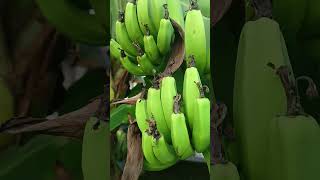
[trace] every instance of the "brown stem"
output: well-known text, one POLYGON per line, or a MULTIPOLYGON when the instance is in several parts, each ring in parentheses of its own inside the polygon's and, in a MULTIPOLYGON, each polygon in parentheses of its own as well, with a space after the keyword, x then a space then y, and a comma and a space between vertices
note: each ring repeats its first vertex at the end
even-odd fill
POLYGON ((190 10, 197 9, 198 9, 198 5, 197 0, 190 0, 190 10))
POLYGON ((189 58, 190 59, 187 65, 189 67, 195 67, 195 60, 194 55, 189 55, 188 59, 189 58))
POLYGON ((255 9, 255 13, 257 17, 265 17, 272 18, 272 5, 271 0, 252 0, 251 2, 251 6, 255 9))
POLYGON ((174 97, 174 104, 173 109, 175 114, 181 113, 180 112, 180 104, 181 100, 180 102, 181 98, 181 96, 182 95, 178 94, 174 97))
POLYGON ((118 16, 118 21, 123 23, 125 18, 125 13, 123 11, 119 11, 118 16))
POLYGON ((211 120, 211 140, 212 138, 211 145, 211 163, 214 164, 219 164, 227 162, 224 156, 224 152, 222 144, 222 140, 223 132, 222 123, 227 113, 227 109, 225 104, 214 104, 213 106, 213 110, 211 114, 212 119, 211 120))
POLYGON ((149 36, 150 36, 150 30, 148 26, 148 24, 144 24, 146 31, 146 35, 149 36))
POLYGON ((297 78, 296 79, 296 83, 298 87, 298 84, 299 80, 304 80, 308 82, 308 86, 306 92, 305 92, 308 97, 310 98, 314 98, 319 96, 319 95, 316 85, 312 79, 310 77, 306 76, 301 76, 297 78))
POLYGON ((168 6, 167 4, 163 4, 164 12, 164 19, 169 19, 169 15, 168 6))

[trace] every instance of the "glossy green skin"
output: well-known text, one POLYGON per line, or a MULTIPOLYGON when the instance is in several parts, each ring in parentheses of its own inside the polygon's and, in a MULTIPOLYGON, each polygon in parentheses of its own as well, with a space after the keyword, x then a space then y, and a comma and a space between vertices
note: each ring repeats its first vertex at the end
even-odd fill
POLYGON ((151 16, 152 22, 157 32, 158 30, 159 32, 160 21, 164 16, 164 9, 163 5, 166 4, 166 0, 153 0, 151 1, 150 2, 150 10, 152 11, 151 16))
POLYGON ((144 156, 147 162, 154 165, 160 165, 163 163, 158 160, 153 151, 153 140, 152 135, 148 135, 147 132, 142 132, 142 148, 144 156))
POLYGON ((173 146, 175 151, 179 158, 180 159, 185 159, 193 155, 194 151, 191 145, 191 144, 186 123, 185 117, 183 113, 179 113, 177 114, 173 113, 171 117, 172 121, 171 122, 171 137, 173 146))
POLYGON ((194 117, 192 133, 192 143, 196 151, 200 153, 203 152, 209 147, 210 143, 210 100, 207 98, 197 98, 195 102, 195 106, 194 117))
POLYGON ((150 35, 146 35, 146 37, 145 35, 143 39, 145 50, 145 52, 153 64, 160 64, 161 61, 159 61, 160 57, 160 53, 156 43, 154 37, 150 35))
POLYGON ((147 110, 147 101, 143 99, 139 99, 136 101, 136 105, 135 114, 137 123, 139 128, 141 132, 145 132, 149 127, 148 123, 147 122, 148 117, 147 110))
POLYGON ((218 164, 211 166, 210 177, 211 180, 240 180, 240 177, 237 168, 232 162, 229 162, 225 164, 218 164))
POLYGON ((141 55, 143 56, 137 56, 137 60, 140 66, 140 67, 145 74, 146 75, 152 75, 156 73, 156 72, 155 68, 146 54, 141 55))
POLYGON ((198 70, 200 74, 203 74, 205 71, 207 59, 207 49, 206 32, 203 17, 200 10, 189 10, 186 16, 185 27, 185 50, 186 60, 188 64, 189 60, 188 56, 193 55, 195 59, 195 63, 198 70))
POLYGON ((198 87, 196 83, 194 82, 200 82, 201 84, 200 76, 198 71, 197 68, 193 67, 189 67, 191 68, 187 68, 184 75, 183 90, 183 100, 185 111, 187 121, 190 128, 192 129, 193 127, 194 116, 195 104, 196 99, 200 97, 200 92, 198 87))
POLYGON ((320 151, 320 130, 319 126, 314 118, 310 116, 301 116, 290 117, 284 116, 277 117, 271 120, 270 124, 269 151, 268 155, 269 179, 278 180, 290 180, 313 179, 320 179, 319 163, 320 159, 319 153, 320 151))
POLYGON ((146 32, 145 24, 146 26, 147 24, 151 34, 152 35, 155 37, 157 36, 157 32, 155 27, 152 21, 151 16, 150 16, 152 12, 151 9, 149 12, 150 1, 148 0, 138 0, 136 1, 137 7, 137 12, 138 20, 140 28, 144 35, 148 34, 146 32))
POLYGON ((165 164, 169 164, 173 162, 176 162, 178 158, 172 146, 168 144, 165 140, 163 136, 162 136, 158 139, 152 138, 152 148, 155 156, 161 163, 165 164))
POLYGON ((129 73, 140 76, 145 75, 147 74, 142 70, 142 68, 141 67, 137 65, 130 61, 129 57, 127 56, 125 57, 120 57, 120 61, 123 66, 129 73))
POLYGON ((177 94, 177 91, 175 79, 173 77, 168 76, 166 77, 162 78, 160 87, 161 89, 161 101, 164 114, 166 122, 169 129, 171 130, 171 116, 173 112, 174 98, 177 94))
POLYGON ((109 138, 110 132, 108 123, 101 121, 97 130, 93 129, 93 127, 97 121, 97 118, 91 118, 86 124, 84 133, 82 151, 82 167, 84 180, 101 179, 108 179, 110 176, 110 171, 106 170, 110 168, 110 147, 109 149, 110 142, 109 138))
POLYGON ((126 6, 125 15, 125 25, 127 29, 128 34, 132 42, 133 41, 137 41, 141 47, 142 45, 143 47, 143 36, 144 36, 141 30, 140 29, 137 14, 137 9, 136 5, 131 2, 128 2, 126 6))
POLYGON ((109 45, 110 49, 110 52, 111 56, 112 56, 117 59, 120 59, 120 49, 122 49, 120 45, 113 39, 111 39, 110 42, 110 47, 109 45))
POLYGON ((169 14, 170 18, 171 18, 178 23, 181 27, 183 29, 185 28, 184 15, 183 9, 180 3, 180 1, 174 0, 167 0, 169 14))
POLYGON ((273 20, 266 18, 261 18, 255 21, 250 21, 246 23, 242 31, 238 48, 238 54, 235 73, 234 90, 233 112, 235 131, 239 141, 239 148, 240 164, 244 173, 246 180, 262 180, 266 178, 266 163, 261 163, 267 161, 268 124, 272 118, 280 114, 285 114, 287 105, 286 102, 286 96, 280 79, 276 74, 267 64, 271 62, 277 67, 284 65, 291 67, 287 59, 288 55, 284 50, 281 33, 278 24, 273 20))
POLYGON ((138 54, 137 50, 134 46, 129 36, 124 22, 116 21, 116 39, 117 41, 126 52, 133 56, 137 56, 138 54))
POLYGON ((161 19, 160 24, 160 25, 157 38, 157 46, 159 50, 159 52, 163 55, 165 55, 170 51, 171 47, 171 43, 174 32, 174 29, 169 19, 161 19))
POLYGON ((171 143, 170 129, 168 128, 164 115, 161 102, 161 94, 160 89, 150 88, 148 89, 147 102, 147 108, 148 116, 149 118, 153 117, 156 122, 158 130, 164 137, 167 142, 171 143))

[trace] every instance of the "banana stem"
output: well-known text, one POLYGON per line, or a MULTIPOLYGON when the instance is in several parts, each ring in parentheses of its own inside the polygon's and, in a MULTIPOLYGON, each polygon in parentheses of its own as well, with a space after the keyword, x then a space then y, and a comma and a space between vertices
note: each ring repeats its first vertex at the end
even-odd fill
POLYGON ((178 94, 173 98, 175 98, 174 101, 174 105, 173 110, 175 114, 181 113, 180 112, 180 104, 181 100, 180 102, 181 98, 181 96, 182 95, 178 94))

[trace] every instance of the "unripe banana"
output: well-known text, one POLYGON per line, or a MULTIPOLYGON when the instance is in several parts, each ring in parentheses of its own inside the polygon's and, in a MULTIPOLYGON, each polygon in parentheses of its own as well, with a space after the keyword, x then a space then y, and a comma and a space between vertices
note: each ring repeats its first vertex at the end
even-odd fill
POLYGON ((181 113, 173 113, 171 117, 172 121, 171 122, 171 133, 172 143, 175 151, 179 158, 183 160, 191 156, 194 152, 190 142, 188 131, 184 114, 180 112, 181 113))
POLYGON ((126 54, 125 54, 124 50, 120 50, 120 61, 123 66, 126 70, 132 74, 136 75, 141 76, 145 75, 144 71, 142 70, 140 66, 137 65, 130 61, 130 60, 126 54))
POLYGON ((147 101, 147 110, 149 118, 153 119, 156 121, 157 127, 160 133, 164 136, 165 140, 169 143, 171 143, 171 140, 170 131, 165 120, 161 102, 161 93, 160 89, 153 88, 149 88, 148 90, 147 101))
POLYGON ((192 142, 194 147, 196 151, 200 153, 203 152, 209 147, 210 143, 210 100, 207 98, 197 98, 195 104, 194 117, 192 135, 192 142))
POLYGON ((150 3, 150 10, 152 11, 151 15, 152 21, 155 27, 156 31, 159 31, 160 21, 164 15, 163 5, 166 3, 165 0, 151 0, 150 3))
MULTIPOLYGON (((112 40, 111 38, 109 47, 110 51, 110 55, 116 59, 119 60, 121 55, 121 51, 119 51, 123 48, 113 39, 112 40)), ((134 59, 134 57, 129 54, 125 52, 125 53, 131 61, 131 59, 134 59)))
POLYGON ((151 61, 148 56, 144 53, 142 49, 138 44, 138 43, 135 42, 133 43, 137 50, 139 54, 136 59, 137 59, 137 60, 139 64, 141 69, 142 69, 146 76, 147 75, 152 75, 156 73, 156 70, 154 66, 151 62, 151 61))
POLYGON ((206 36, 206 32, 203 17, 200 10, 196 9, 198 8, 196 1, 192 1, 191 8, 187 13, 186 17, 185 28, 185 50, 187 63, 189 63, 189 58, 192 54, 194 57, 196 66, 201 74, 203 74, 205 70, 207 59, 207 51, 206 36))
POLYGON ((137 15, 137 9, 136 0, 132 0, 127 3, 125 13, 125 25, 129 36, 132 41, 136 41, 140 43, 138 44, 141 46, 143 46, 143 34, 140 28, 137 15))
POLYGON ((210 55, 210 29, 211 25, 210 18, 208 18, 204 16, 203 17, 206 33, 206 43, 207 53, 206 62, 205 73, 210 73, 210 66, 211 62, 210 55))
POLYGON ((160 90, 161 88, 161 102, 165 118, 168 127, 171 131, 171 116, 173 112, 174 98, 177 94, 176 83, 174 78, 170 76, 166 76, 168 77, 164 77, 161 81, 160 90))
POLYGON ((153 36, 151 35, 150 34, 149 28, 146 24, 145 29, 146 27, 146 34, 143 39, 144 44, 145 52, 149 58, 152 62, 154 64, 160 64, 160 60, 159 62, 160 57, 160 53, 159 51, 156 43, 153 36))
POLYGON ((183 101, 185 109, 185 113, 188 121, 188 124, 191 129, 193 128, 194 114, 196 99, 200 97, 200 93, 198 85, 201 85, 201 82, 199 74, 197 68, 193 67, 188 67, 190 68, 187 68, 184 75, 183 90, 183 101))
POLYGON ((152 135, 150 135, 146 132, 142 132, 142 148, 144 156, 147 162, 150 162, 148 163, 156 165, 160 165, 162 164, 156 157, 153 151, 153 140, 152 135))
POLYGON ((145 24, 146 26, 147 24, 150 30, 150 33, 155 37, 157 36, 157 32, 156 29, 153 24, 151 18, 149 11, 149 0, 137 0, 137 10, 138 20, 141 31, 145 34, 146 34, 145 24))
POLYGON ((143 99, 139 99, 136 101, 136 105, 135 114, 137 123, 139 128, 141 132, 145 132, 149 127, 147 120, 148 119, 147 112, 147 101, 143 99))
POLYGON ((174 29, 169 18, 169 12, 166 5, 164 5, 165 10, 165 14, 163 18, 160 21, 159 29, 157 39, 157 45, 159 50, 162 55, 166 55, 170 50, 171 48, 171 43, 173 38, 174 30, 174 29))
POLYGON ((156 157, 161 163, 166 164, 171 163, 177 161, 178 157, 176 155, 174 150, 172 146, 168 144, 167 143, 164 138, 164 137, 160 135, 160 137, 153 137, 152 140, 152 145, 154 154, 156 157))
POLYGON ((184 15, 184 13, 182 7, 180 3, 180 1, 174 0, 167 0, 168 8, 168 10, 170 14, 170 18, 177 22, 181 27, 183 29, 185 28, 184 15))
POLYGON ((235 71, 233 107, 233 117, 236 135, 239 141, 240 163, 244 174, 248 180, 267 179, 265 174, 267 166, 265 162, 267 161, 268 137, 269 130, 268 127, 272 118, 278 115, 286 113, 286 109, 287 99, 281 82, 274 71, 267 65, 271 63, 276 67, 285 66, 292 68, 287 59, 288 55, 283 46, 285 46, 281 39, 282 34, 278 23, 271 19, 267 18, 259 18, 258 20, 252 21, 248 21, 243 28, 241 34, 238 49, 238 54, 235 71))
POLYGON ((137 56, 138 54, 137 50, 136 49, 132 43, 132 42, 128 34, 124 21, 124 14, 123 12, 119 12, 119 16, 117 21, 116 22, 116 39, 117 41, 126 52, 134 56, 137 56))

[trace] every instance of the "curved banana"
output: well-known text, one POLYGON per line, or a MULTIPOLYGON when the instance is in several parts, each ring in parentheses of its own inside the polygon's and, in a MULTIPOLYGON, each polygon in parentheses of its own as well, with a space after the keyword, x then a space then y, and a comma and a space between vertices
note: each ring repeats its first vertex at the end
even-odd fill
POLYGON ((137 60, 140 66, 143 71, 144 73, 145 71, 145 75, 152 75, 156 73, 155 67, 153 65, 150 61, 150 60, 145 53, 141 56, 137 56, 137 60))
MULTIPOLYGON (((110 39, 109 50, 110 48, 110 55, 116 59, 118 59, 119 60, 121 55, 121 51, 119 51, 123 48, 119 45, 120 44, 113 39, 110 39)), ((125 53, 128 57, 130 60, 130 61, 135 58, 129 54, 125 52, 125 53)))
POLYGON ((137 15, 137 9, 136 0, 132 0, 127 3, 125 13, 125 25, 127 29, 128 34, 131 40, 139 42, 139 46, 143 46, 143 36, 144 36, 140 28, 137 15))
POLYGON ((160 56, 160 52, 159 51, 156 43, 153 36, 151 35, 150 34, 149 26, 147 25, 145 25, 146 30, 146 34, 143 39, 144 44, 145 52, 149 58, 152 62, 154 64, 160 64, 159 60, 160 56))
POLYGON ((162 164, 156 157, 153 151, 153 140, 152 135, 150 135, 146 132, 142 132, 142 148, 145 159, 151 164, 157 165, 161 165, 162 164))
POLYGON ((194 117, 192 135, 192 140, 193 146, 197 152, 201 153, 202 152, 203 152, 209 147, 210 143, 210 100, 207 98, 197 98, 195 104, 194 117))
POLYGON ((142 70, 140 66, 137 65, 130 61, 130 60, 127 55, 126 55, 124 50, 120 50, 120 61, 123 66, 126 70, 132 74, 136 75, 141 76, 145 75, 144 71, 142 70))
POLYGON ((194 152, 190 142, 188 131, 184 114, 180 112, 181 113, 173 113, 171 117, 171 133, 172 143, 175 151, 179 158, 183 160, 191 156, 194 152))
POLYGON ((145 24, 146 26, 147 24, 150 30, 150 32, 155 38, 157 34, 157 33, 156 29, 153 24, 150 16, 149 9, 149 0, 137 0, 137 10, 138 20, 141 31, 145 34, 146 34, 145 24))
POLYGON ((166 164, 174 162, 176 162, 178 158, 177 157, 173 148, 173 147, 166 142, 163 136, 160 135, 160 137, 153 137, 152 139, 152 143, 153 151, 155 156, 161 163, 166 164))
POLYGON ((166 5, 164 5, 165 10, 165 14, 163 18, 160 21, 158 34, 157 39, 157 45, 159 50, 162 55, 165 55, 170 51, 171 47, 171 43, 173 38, 174 30, 174 29, 169 18, 169 12, 166 5))
POLYGON ((168 10, 170 14, 170 18, 177 22, 181 27, 183 29, 185 28, 184 15, 184 13, 182 7, 180 3, 180 1, 174 0, 167 0, 168 8, 168 10))
POLYGON ((152 88, 152 87, 148 89, 147 100, 147 107, 148 117, 155 120, 159 131, 164 137, 167 142, 171 143, 171 138, 170 131, 165 120, 161 102, 161 96, 160 89, 152 88))
POLYGON ((206 32, 203 17, 200 10, 196 9, 198 8, 196 1, 192 1, 191 8, 187 13, 186 17, 185 28, 185 51, 187 63, 189 63, 189 58, 192 54, 194 57, 196 66, 201 74, 203 74, 205 70, 207 59, 207 49, 206 36, 206 32))
POLYGON ((117 41, 125 51, 131 55, 136 56, 138 55, 137 49, 136 49, 132 43, 132 42, 128 34, 124 21, 124 13, 120 11, 119 12, 119 16, 117 21, 116 22, 116 39, 117 41))
POLYGON ((139 99, 136 101, 135 114, 137 123, 139 128, 141 132, 145 132, 149 127, 147 120, 148 119, 147 112, 147 101, 143 99, 139 99))
POLYGON ((161 81, 160 89, 161 91, 161 102, 165 118, 168 127, 171 131, 171 116, 173 112, 174 98, 177 94, 176 83, 174 78, 170 76, 166 76, 168 77, 164 77, 161 81))
POLYGON ((91 15, 87 12, 78 8, 70 2, 65 0, 54 0, 56 1, 48 0, 35 0, 42 13, 50 23, 54 25, 57 30, 68 37, 76 41, 93 45, 106 45, 108 36, 108 31, 104 27, 98 20, 95 15, 91 15))
POLYGON ((198 86, 201 85, 201 82, 199 73, 196 67, 190 67, 188 68, 187 68, 184 75, 183 90, 183 100, 186 115, 188 122, 188 124, 191 129, 193 128, 194 114, 196 99, 200 97, 200 91, 198 86))
POLYGON ((156 31, 160 30, 159 29, 160 23, 160 21, 164 15, 163 5, 166 3, 165 0, 151 0, 150 3, 150 9, 152 10, 151 17, 153 24, 155 27, 156 31))
POLYGON ((203 17, 206 33, 206 43, 207 53, 206 62, 205 73, 210 73, 210 66, 211 62, 210 55, 210 27, 211 25, 210 18, 208 18, 204 16, 203 17))

